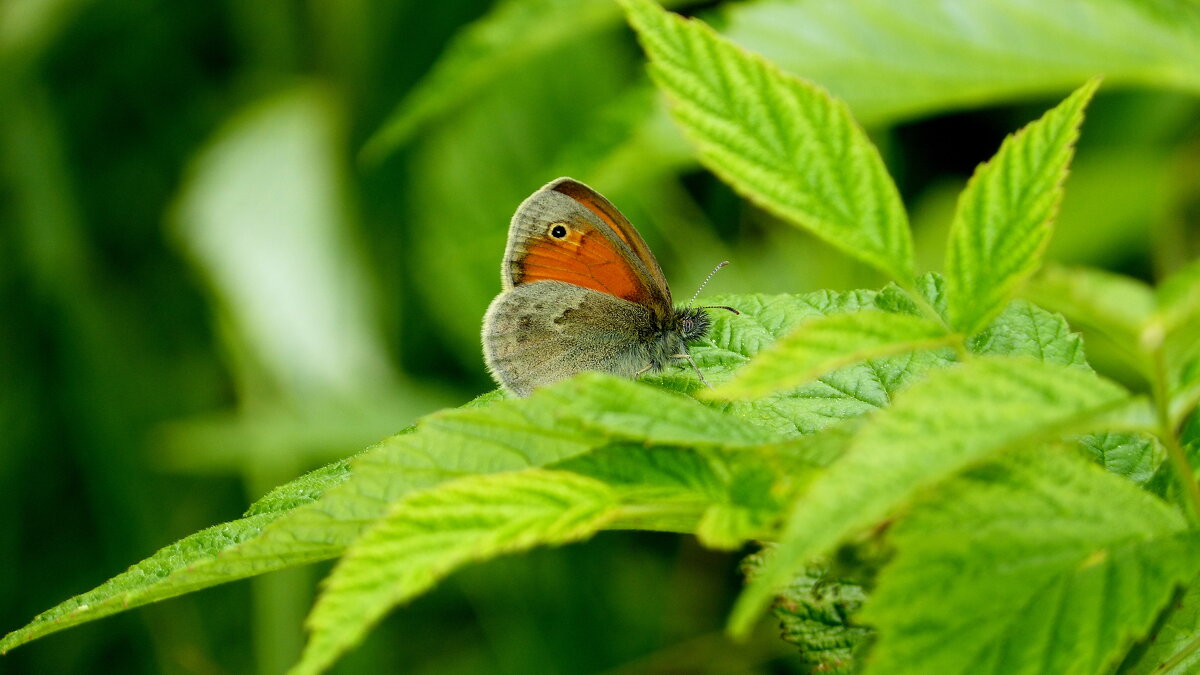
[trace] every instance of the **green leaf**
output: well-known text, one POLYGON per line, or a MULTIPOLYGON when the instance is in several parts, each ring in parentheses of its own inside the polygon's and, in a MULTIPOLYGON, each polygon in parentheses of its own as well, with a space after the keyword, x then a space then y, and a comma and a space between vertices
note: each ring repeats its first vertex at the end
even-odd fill
POLYGON ((1076 0, 1066 3, 1047 3, 1036 0, 973 0, 959 3, 936 0, 856 0, 852 2, 795 2, 791 0, 761 0, 725 5, 726 35, 733 41, 759 53, 789 71, 823 85, 848 104, 857 119, 871 127, 951 110, 978 107, 1033 97, 1058 95, 1099 72, 1114 86, 1163 87, 1200 93, 1200 8, 1193 2, 1143 2, 1135 0, 1076 0))
POLYGON ((983 330, 968 340, 968 349, 974 353, 985 355, 1028 356, 1044 362, 1062 365, 1089 368, 1085 359, 1083 342, 1077 333, 1072 333, 1063 317, 1048 312, 1026 301, 1014 300, 983 330))
POLYGON ((792 573, 851 534, 879 522, 910 499, 915 492, 1012 445, 1084 430, 1092 419, 1129 399, 1123 389, 1083 369, 1058 366, 1021 358, 977 358, 960 366, 932 372, 868 421, 840 460, 836 461, 793 506, 774 558, 738 599, 729 627, 736 634, 744 634, 775 590, 785 586, 792 573))
POLYGON ((411 492, 467 475, 512 471, 556 462, 617 441, 698 447, 748 447, 779 440, 779 436, 708 408, 691 399, 618 378, 591 375, 537 392, 530 399, 492 401, 427 416, 413 430, 391 437, 349 461, 331 464, 271 492, 250 508, 246 518, 204 530, 167 547, 95 589, 61 603, 0 641, 0 650, 6 650, 46 634, 130 608, 229 581, 336 557, 373 521, 383 515, 389 503, 411 492))
POLYGON ((397 503, 349 549, 324 584, 324 589, 306 623, 312 634, 294 673, 319 673, 362 638, 366 631, 394 606, 421 593, 462 565, 544 545, 558 545, 580 540, 593 534, 618 515, 618 497, 604 483, 567 472, 534 469, 488 476, 471 476, 412 494, 397 503))
POLYGON ((979 167, 960 197, 951 230, 946 262, 950 324, 967 335, 974 334, 1002 309, 1019 283, 1035 271, 1050 235, 1050 225, 1061 199, 1062 189, 1085 108, 1099 83, 1094 79, 1078 89, 1061 104, 1004 141, 995 158, 979 167))
POLYGON ((1152 480, 1165 458, 1165 451, 1152 435, 1143 433, 1105 431, 1084 435, 1077 439, 1079 448, 1084 455, 1111 473, 1124 477, 1139 485, 1145 486, 1152 480))
POLYGON ((1200 537, 1186 530, 1184 519, 1167 504, 1123 480, 1104 473, 1069 454, 1032 447, 970 471, 942 485, 890 532, 898 554, 883 571, 861 618, 878 628, 880 637, 871 654, 866 673, 906 674, 1004 673, 1008 675, 1107 672, 1136 638, 1146 632, 1175 589, 1200 570, 1200 537))
POLYGON ((345 481, 350 475, 349 460, 339 460, 312 471, 288 483, 273 489, 251 505, 244 515, 248 517, 268 513, 279 513, 288 511, 316 500, 329 489, 345 481))
POLYGON ((1133 675, 1190 675, 1200 670, 1200 577, 1196 577, 1171 606, 1166 620, 1147 637, 1145 648, 1123 672, 1133 675))
MULTIPOLYGON (((798 388, 750 401, 714 402, 713 407, 780 435, 808 434, 886 405, 894 394, 918 379, 930 369, 950 363, 948 355, 932 351, 893 357, 886 357, 840 369, 798 388)), ((713 311, 712 343, 695 345, 691 352, 708 380, 716 386, 730 379, 732 373, 777 339, 789 333, 806 320, 828 315, 876 308, 877 295, 874 291, 857 290, 844 292, 822 291, 797 295, 765 295, 717 296, 704 301, 737 307, 741 315, 713 311)), ((681 369, 680 374, 645 379, 666 387, 695 393, 704 389, 694 376, 681 369)))
POLYGON ((699 451, 686 448, 625 445, 610 446, 552 466, 605 482, 621 496, 623 503, 634 505, 623 514, 619 524, 622 528, 695 533, 705 545, 715 548, 734 549, 753 537, 765 535, 779 516, 782 506, 778 495, 786 484, 796 484, 812 476, 822 461, 821 455, 789 443, 781 447, 760 446, 756 452, 711 450, 699 451))
MULTIPOLYGON (((798 648, 806 672, 839 675, 849 675, 855 671, 857 652, 869 645, 875 631, 852 620, 867 598, 863 585, 855 581, 832 576, 827 564, 812 564, 804 567, 780 593, 771 610, 780 623, 781 638, 798 648)), ((756 571, 769 557, 770 551, 765 550, 747 558, 744 564, 746 578, 753 578, 756 571)))
POLYGON ((1140 333, 1155 310, 1156 302, 1153 289, 1139 280, 1100 270, 1081 267, 1066 267, 1050 265, 1037 274, 1021 293, 1041 306, 1064 315, 1073 325, 1094 331, 1114 345, 1145 373, 1147 366, 1136 356, 1140 349, 1140 333))
POLYGON ((790 389, 836 369, 869 359, 948 345, 956 339, 942 324, 921 317, 875 311, 862 311, 853 313, 832 315, 806 322, 793 332, 783 337, 737 373, 736 378, 711 393, 712 398, 753 398, 784 389, 790 389))
POLYGON ((744 196, 784 219, 805 228, 841 250, 907 283, 913 272, 911 236, 899 195, 878 153, 844 106, 815 85, 786 74, 764 59, 741 50, 697 21, 687 21, 663 10, 651 0, 621 0, 649 58, 652 78, 669 97, 673 116, 699 150, 701 161, 744 196))

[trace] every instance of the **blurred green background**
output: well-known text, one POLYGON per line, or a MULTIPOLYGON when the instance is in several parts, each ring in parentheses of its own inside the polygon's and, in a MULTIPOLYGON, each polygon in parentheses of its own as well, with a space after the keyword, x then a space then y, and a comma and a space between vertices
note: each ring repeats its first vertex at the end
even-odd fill
MULTIPOLYGON (((65 597, 89 589, 164 545, 210 524, 233 519, 268 488, 401 429, 420 415, 491 389, 477 344, 481 315, 495 292, 508 219, 521 199, 555 176, 572 175, 600 189, 638 225, 685 299, 717 261, 733 261, 708 287, 710 293, 792 292, 880 285, 876 275, 747 204, 699 167, 648 81, 637 44, 610 0, 169 2, 165 0, 0 0, 0 518, 0 631, 12 630, 65 597)), ((1094 73, 1108 78, 1088 116, 1049 257, 1156 280, 1200 252, 1200 5, 1190 0, 1038 2, 1031 0, 752 0, 671 4, 843 97, 880 146, 913 217, 920 263, 937 270, 956 193, 1003 139, 1094 73)), ((337 672, 497 673, 794 672, 799 668, 768 624, 750 644, 733 647, 718 633, 738 584, 737 556, 706 552, 685 537, 613 534, 586 544, 497 562, 459 574, 434 593, 395 613, 337 672)), ((290 664, 302 642, 301 623, 323 568, 298 570, 212 589, 57 634, 0 657, 0 673, 276 673, 290 664)), ((1121 379, 1121 368, 1097 347, 1089 355, 1100 370, 1121 379)))

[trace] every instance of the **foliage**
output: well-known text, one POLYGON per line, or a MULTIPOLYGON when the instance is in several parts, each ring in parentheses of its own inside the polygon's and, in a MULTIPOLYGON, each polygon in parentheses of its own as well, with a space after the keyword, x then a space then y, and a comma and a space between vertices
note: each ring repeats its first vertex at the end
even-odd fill
MULTIPOLYGON (((456 271, 500 249, 433 255, 478 234, 532 174, 587 156, 598 176, 636 166, 648 178, 694 159, 751 203, 889 279, 879 290, 723 294, 707 299, 740 311, 714 314, 710 336, 692 351, 712 390, 686 368, 633 382, 589 373, 514 400, 494 391, 465 406, 424 415, 409 429, 271 490, 235 520, 190 534, 102 584, 38 615, 0 640, 0 653, 78 624, 231 581, 336 558, 306 621, 308 641, 291 672, 323 672, 357 646, 389 613, 475 565, 620 530, 682 533, 713 550, 735 551, 767 541, 747 562, 747 581, 729 618, 728 633, 745 639, 770 604, 806 667, 829 672, 922 673, 1188 672, 1200 652, 1200 488, 1195 471, 1200 434, 1200 264, 1182 265, 1159 285, 1085 267, 1042 266, 1086 115, 1104 72, 1114 83, 1147 81, 1195 90, 1197 73, 1177 60, 1198 52, 1200 21, 1191 4, 1089 0, 1057 15, 1035 3, 982 2, 953 14, 943 3, 913 2, 913 13, 870 55, 923 86, 884 91, 849 75, 832 76, 828 88, 795 72, 822 76, 843 45, 775 62, 735 44, 780 45, 796 32, 815 42, 816 18, 856 35, 894 21, 890 3, 742 3, 722 10, 730 38, 647 0, 581 1, 571 4, 502 2, 455 40, 438 67, 368 142, 364 152, 376 163, 419 137, 410 209, 450 225, 424 228, 410 242, 439 266, 411 273, 449 343, 468 341, 476 315, 460 310, 488 292, 477 277, 456 271), (1005 139, 992 159, 978 166, 947 218, 943 272, 917 275, 919 242, 882 154, 853 114, 872 122, 1060 87, 1078 86, 1058 104, 1005 139), (518 71, 531 75, 516 87, 551 110, 537 146, 502 154, 512 170, 464 200, 450 175, 507 130, 536 123, 497 115, 496 81, 518 71), (645 50, 650 76, 695 158, 660 130, 653 99, 625 89, 623 60, 594 64, 574 49, 608 44, 622 14, 645 50), (1047 34, 1084 17, 1093 28, 1057 68, 1021 70, 986 87, 958 87, 1001 65, 1046 59, 1023 35, 1026 21, 1047 34), (922 18, 951 14, 955 25, 983 26, 967 59, 949 38, 917 52, 905 42, 946 28, 922 18), (1094 369, 1076 327, 1093 331, 1130 370, 1120 382, 1094 369), (592 79, 582 105, 549 95, 577 78, 570 63, 592 79), (627 139, 661 136, 653 162, 631 160, 627 139), (558 150, 578 125, 602 122, 611 132, 558 150), (556 28, 507 51, 514 38, 533 35, 545 21, 556 28), (1131 38, 1128 52, 1108 53, 1119 36, 1131 38), (803 15, 772 29, 770 16, 803 15)), ((376 303, 346 224, 356 218, 339 176, 337 116, 321 88, 302 88, 248 110, 196 161, 175 211, 175 233, 207 278, 246 374, 243 394, 325 445, 341 443, 344 432, 305 422, 318 409, 371 430, 396 406, 436 394, 389 368, 371 309, 376 303), (285 270, 263 254, 294 219, 305 223, 313 264, 327 279, 312 331, 271 293, 289 283, 285 270), (295 187, 310 198, 300 214, 268 214, 272 227, 221 251, 258 218, 238 207, 256 182, 295 187), (272 156, 316 156, 276 175, 239 162, 261 144, 272 156), (355 344, 337 345, 344 369, 322 358, 348 320, 355 344)), ((228 446, 228 438, 195 421, 174 433, 200 447, 228 446)), ((257 439, 262 428, 250 425, 239 438, 257 439)))

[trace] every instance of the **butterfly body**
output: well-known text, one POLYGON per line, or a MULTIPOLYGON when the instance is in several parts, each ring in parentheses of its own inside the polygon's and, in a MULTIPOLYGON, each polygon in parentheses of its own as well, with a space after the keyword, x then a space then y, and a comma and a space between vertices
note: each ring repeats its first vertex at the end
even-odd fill
POLYGON ((670 292, 657 262, 638 232, 607 200, 580 182, 562 177, 546 185, 523 202, 512 219, 501 275, 503 290, 487 309, 483 329, 483 348, 488 369, 503 387, 521 397, 535 389, 584 371, 600 371, 628 377, 655 370, 687 356, 687 342, 706 336, 711 321, 702 308, 673 307, 670 292))

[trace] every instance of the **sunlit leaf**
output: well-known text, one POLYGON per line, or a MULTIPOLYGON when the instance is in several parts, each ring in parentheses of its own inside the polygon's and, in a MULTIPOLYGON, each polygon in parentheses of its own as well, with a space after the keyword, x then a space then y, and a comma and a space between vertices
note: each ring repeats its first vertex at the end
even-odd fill
POLYGON ((649 57, 652 77, 669 96, 674 117, 699 149, 701 161, 744 196, 790 222, 801 226, 847 253, 906 283, 913 274, 912 247, 906 216, 895 187, 878 153, 843 104, 831 98, 820 88, 783 72, 769 62, 740 49, 695 20, 688 21, 663 10, 651 0, 622 1, 649 57))
POLYGON ((1019 283, 1036 269, 1050 234, 1050 226, 1062 196, 1062 189, 1085 108, 1099 83, 1094 80, 1079 89, 1058 106, 1005 141, 997 155, 978 169, 961 196, 951 229, 946 261, 950 324, 969 336, 980 329, 1006 304, 1019 283))
POLYGON ((412 494, 392 506, 386 515, 365 533, 343 557, 324 585, 324 589, 306 623, 312 634, 299 663, 290 671, 297 674, 321 672, 347 649, 357 643, 388 609, 418 594, 463 564, 541 546, 562 544, 588 537, 617 516, 619 500, 604 483, 571 473, 532 469, 524 471, 464 478, 412 494))
POLYGON ((775 391, 792 388, 839 368, 868 359, 947 345, 955 339, 942 324, 921 317, 872 311, 831 315, 804 323, 796 330, 778 340, 740 371, 734 379, 712 393, 715 398, 755 398, 775 391))
POLYGON ((879 522, 911 498, 913 494, 1002 449, 1039 438, 1050 438, 1096 422, 1092 419, 1128 399, 1123 389, 1085 370, 1042 363, 1028 358, 978 358, 956 367, 935 371, 869 420, 841 459, 834 463, 794 505, 774 556, 739 599, 730 623, 731 631, 743 635, 776 590, 810 559, 824 553, 848 535, 879 522))
POLYGON ((762 0, 728 5, 724 12, 730 39, 766 56, 787 70, 818 83, 849 104, 857 119, 868 125, 883 124, 949 110, 989 105, 1021 98, 1056 95, 1099 73, 1111 84, 1164 87, 1200 92, 1200 72, 1193 66, 1200 61, 1200 8, 1189 2, 1118 0, 1076 0, 1066 3, 1047 3, 1036 0, 910 0, 900 3, 883 0, 855 0, 844 2, 795 2, 791 0, 762 0))
POLYGON ((884 570, 861 618, 878 628, 881 635, 869 658, 867 673, 905 674, 1105 672, 1151 624, 1177 587, 1200 570, 1200 540, 1174 508, 1129 483, 1095 469, 1065 453, 1033 447, 970 471, 940 487, 889 533, 898 555, 884 570), (937 601, 927 601, 934 588, 937 601))

